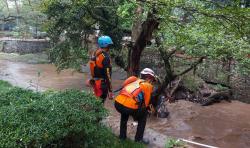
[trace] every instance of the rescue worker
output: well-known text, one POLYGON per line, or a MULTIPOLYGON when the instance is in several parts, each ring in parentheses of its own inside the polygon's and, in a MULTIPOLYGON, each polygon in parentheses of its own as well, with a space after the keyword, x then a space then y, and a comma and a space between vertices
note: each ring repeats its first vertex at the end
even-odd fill
POLYGON ((121 114, 120 125, 120 133, 119 138, 122 139, 126 139, 127 135, 127 123, 129 116, 131 116, 136 120, 138 121, 137 132, 136 130, 135 141, 137 142, 141 142, 145 144, 149 144, 149 141, 144 139, 143 138, 148 112, 148 110, 151 98, 151 94, 153 91, 153 87, 152 83, 156 80, 156 76, 153 70, 152 70, 148 68, 144 68, 140 73, 141 77, 139 78, 133 76, 124 81, 122 90, 121 90, 119 94, 115 99, 115 107, 117 111, 121 114))
POLYGON ((111 82, 111 78, 112 70, 111 61, 109 53, 110 47, 113 43, 112 39, 108 36, 100 36, 97 41, 98 43, 99 49, 96 50, 93 54, 90 61, 90 68, 92 79, 90 80, 90 84, 91 84, 94 90, 95 96, 99 97, 102 99, 102 103, 104 103, 108 95, 109 99, 113 99, 112 87, 111 82))

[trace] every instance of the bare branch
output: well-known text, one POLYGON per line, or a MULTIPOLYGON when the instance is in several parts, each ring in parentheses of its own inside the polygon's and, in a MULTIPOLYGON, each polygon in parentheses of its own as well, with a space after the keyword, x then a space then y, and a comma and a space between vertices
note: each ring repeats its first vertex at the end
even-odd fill
POLYGON ((181 76, 187 73, 198 66, 200 64, 204 61, 202 60, 206 58, 206 56, 202 56, 204 57, 200 57, 198 61, 194 62, 190 67, 179 74, 176 76, 181 76))

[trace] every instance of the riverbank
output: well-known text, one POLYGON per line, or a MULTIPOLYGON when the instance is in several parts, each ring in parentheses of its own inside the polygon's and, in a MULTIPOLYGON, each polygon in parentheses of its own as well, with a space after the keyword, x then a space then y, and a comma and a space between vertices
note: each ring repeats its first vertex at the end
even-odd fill
MULTIPOLYGON (((237 147, 246 148, 250 145, 250 117, 248 114, 250 111, 250 105, 236 101, 232 101, 232 103, 224 102, 210 106, 203 107, 197 104, 186 101, 180 101, 171 104, 167 104, 167 107, 170 112, 170 117, 166 119, 159 119, 152 116, 149 117, 145 133, 145 137, 149 138, 152 143, 151 147, 164 147, 167 137, 183 138, 210 145, 226 148, 233 148, 237 147)), ((14 84, 25 88, 29 88, 41 90, 53 89, 60 90, 69 89, 69 88, 89 90, 85 85, 85 80, 89 77, 87 73, 79 73, 72 70, 65 70, 58 74, 56 71, 56 67, 50 64, 29 64, 21 62, 15 62, 5 59, 0 60, 0 79, 6 80, 14 84), (29 85, 31 81, 33 85, 29 85)), ((104 106, 109 110, 110 115, 107 119, 107 125, 111 127, 115 134, 119 132, 119 115, 115 110, 113 106, 113 101, 107 100, 104 106)), ((119 70, 115 70, 113 77, 114 89, 119 88, 123 78, 119 77, 124 74, 119 70)), ((128 133, 133 140, 133 138, 136 127, 132 125, 134 121, 130 120, 129 123, 128 133)))

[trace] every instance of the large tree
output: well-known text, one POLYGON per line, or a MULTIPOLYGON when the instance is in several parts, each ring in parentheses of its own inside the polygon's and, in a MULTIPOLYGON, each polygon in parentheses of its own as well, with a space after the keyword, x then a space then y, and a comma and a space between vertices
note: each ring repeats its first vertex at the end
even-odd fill
POLYGON ((205 58, 220 59, 233 60, 238 62, 241 67, 245 68, 245 73, 249 68, 249 38, 250 30, 249 26, 250 16, 248 5, 238 0, 225 1, 203 0, 194 0, 190 1, 184 0, 112 0, 84 0, 78 1, 44 0, 44 9, 49 19, 48 28, 52 40, 56 47, 52 49, 52 59, 61 68, 71 67, 81 63, 81 59, 84 51, 80 48, 82 40, 96 29, 95 25, 98 24, 101 34, 106 34, 111 36, 114 40, 116 49, 113 55, 117 64, 127 70, 130 75, 137 75, 140 68, 140 58, 143 51, 149 44, 153 45, 155 50, 159 50, 165 65, 166 72, 165 85, 177 77, 184 74, 193 69, 205 58), (194 63, 190 63, 190 67, 180 72, 175 73, 170 60, 177 50, 198 58, 194 63), (123 36, 132 36, 132 40, 125 53, 126 57, 122 55, 121 40, 123 36), (62 43, 59 38, 60 34, 66 38, 62 43), (150 44, 152 39, 156 39, 156 44, 150 44))

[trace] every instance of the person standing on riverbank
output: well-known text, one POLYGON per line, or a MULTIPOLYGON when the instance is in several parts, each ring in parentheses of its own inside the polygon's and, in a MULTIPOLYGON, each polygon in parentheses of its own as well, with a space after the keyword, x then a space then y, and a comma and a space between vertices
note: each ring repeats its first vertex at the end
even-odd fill
POLYGON ((112 87, 111 80, 112 69, 110 56, 109 54, 110 46, 114 44, 113 43, 112 39, 108 36, 100 36, 98 39, 98 43, 99 49, 96 50, 93 54, 89 63, 90 64, 90 68, 92 79, 90 80, 90 84, 91 84, 94 90, 95 96, 99 97, 102 99, 102 103, 104 103, 107 97, 109 97, 109 99, 113 99, 112 87))
POLYGON ((117 111, 121 114, 120 127, 120 133, 119 138, 122 139, 126 139, 127 135, 127 123, 129 116, 131 116, 136 120, 138 121, 137 132, 136 130, 135 141, 137 142, 141 142, 145 144, 149 144, 149 141, 144 139, 143 138, 148 112, 149 105, 151 100, 151 95, 153 91, 153 82, 156 81, 156 76, 153 70, 149 69, 150 68, 146 68, 141 71, 141 78, 138 78, 134 76, 130 77, 126 80, 125 81, 122 89, 119 94, 115 99, 115 107, 117 111))

